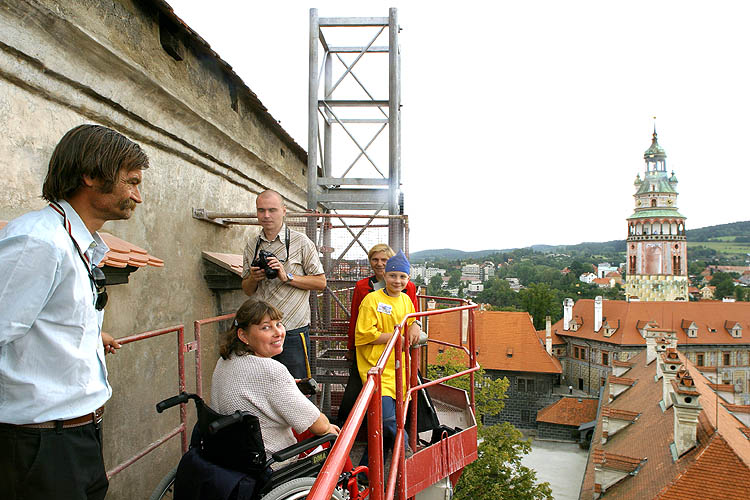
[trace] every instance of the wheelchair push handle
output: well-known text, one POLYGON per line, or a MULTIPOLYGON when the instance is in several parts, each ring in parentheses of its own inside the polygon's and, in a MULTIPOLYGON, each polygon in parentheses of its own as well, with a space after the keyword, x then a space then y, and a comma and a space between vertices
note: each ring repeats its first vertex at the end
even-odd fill
POLYGON ((190 395, 184 392, 176 396, 171 397, 156 404, 156 412, 161 413, 166 409, 170 408, 179 404, 186 403, 190 399, 190 395))
POLYGON ((220 430, 226 427, 242 420, 243 416, 243 412, 236 410, 233 414, 222 417, 210 423, 208 427, 209 433, 214 434, 220 430))

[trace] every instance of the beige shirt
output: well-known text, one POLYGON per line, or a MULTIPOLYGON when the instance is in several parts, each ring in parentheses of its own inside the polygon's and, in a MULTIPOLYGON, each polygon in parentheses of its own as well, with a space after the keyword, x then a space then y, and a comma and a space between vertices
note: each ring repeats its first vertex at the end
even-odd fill
MULTIPOLYGON (((236 411, 247 411, 259 418, 264 445, 268 458, 274 453, 297 442, 293 434, 292 429, 299 433, 304 432, 320 417, 320 410, 300 392, 287 368, 279 362, 270 358, 263 358, 248 354, 243 356, 232 355, 228 360, 219 358, 213 374, 211 389, 211 407, 216 411, 223 414, 230 414, 236 411)), ((281 464, 274 464, 271 468, 276 468, 281 464)))
MULTIPOLYGON (((243 280, 249 275, 251 264, 255 257, 254 252, 260 237, 261 243, 259 248, 273 253, 282 263, 286 272, 296 276, 325 274, 317 249, 314 244, 306 235, 293 230, 289 231, 289 253, 287 257, 285 236, 286 236, 285 224, 273 241, 267 241, 262 229, 257 237, 250 238, 247 243, 243 255, 243 280)), ((283 315, 283 322, 287 330, 291 330, 310 325, 310 314, 309 291, 299 289, 276 278, 271 280, 265 279, 258 282, 256 291, 250 298, 267 302, 280 310, 283 315)))

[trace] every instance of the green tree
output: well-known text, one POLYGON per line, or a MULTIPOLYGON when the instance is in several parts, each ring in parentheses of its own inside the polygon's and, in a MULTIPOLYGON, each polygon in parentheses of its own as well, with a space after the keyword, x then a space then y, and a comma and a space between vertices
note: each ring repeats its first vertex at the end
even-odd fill
MULTIPOLYGON (((482 440, 478 448, 478 459, 466 467, 454 491, 454 500, 553 500, 549 483, 536 484, 536 471, 524 466, 521 462, 521 457, 531 451, 530 440, 524 440, 521 432, 507 422, 501 424, 486 426, 481 425, 484 415, 496 415, 502 410, 508 383, 508 378, 492 379, 480 368, 475 374, 475 391, 476 413, 480 436, 482 440)), ((465 369, 464 354, 451 350, 449 354, 442 354, 437 356, 436 365, 428 366, 428 376, 433 379, 465 369)), ((447 382, 451 385, 469 392, 470 380, 467 375, 447 382)))
POLYGON ((519 296, 522 308, 530 314, 534 320, 534 325, 537 330, 544 328, 546 315, 552 315, 557 308, 557 297, 553 290, 545 283, 533 283, 525 289, 519 292, 519 296))
POLYGON ((443 282, 441 274, 437 274, 431 278, 429 282, 427 290, 427 294, 433 296, 437 296, 441 295, 443 282))
POLYGON ((505 422, 501 424, 483 427, 480 431, 482 441, 478 448, 478 459, 466 467, 454 491, 454 499, 459 500, 553 500, 551 488, 547 482, 537 484, 536 471, 521 464, 522 456, 530 452, 531 446, 528 440, 523 440, 522 434, 509 423, 505 422))
POLYGON ((496 308, 513 307, 520 304, 518 294, 511 289, 509 283, 503 279, 492 278, 485 283, 484 290, 477 295, 477 302, 490 304, 496 308))
POLYGON ((735 297, 735 291, 734 274, 732 273, 715 272, 711 281, 711 285, 716 287, 714 294, 715 299, 719 300, 725 297, 735 297))

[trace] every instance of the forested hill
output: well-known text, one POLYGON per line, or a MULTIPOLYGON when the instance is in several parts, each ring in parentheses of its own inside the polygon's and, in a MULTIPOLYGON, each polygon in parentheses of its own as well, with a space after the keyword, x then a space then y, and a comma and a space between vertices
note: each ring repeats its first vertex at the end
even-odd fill
POLYGON ((686 235, 689 242, 704 241, 708 241, 719 238, 724 239, 729 241, 746 242, 750 241, 750 221, 745 221, 705 227, 696 229, 688 230, 686 235), (733 237, 740 239, 731 239, 733 237))
MULTIPOLYGON (((743 242, 750 242, 750 221, 743 221, 688 230, 686 235, 688 242, 694 242, 716 240, 743 242)), ((541 252, 560 252, 579 251, 592 254, 602 254, 614 252, 622 252, 626 251, 625 240, 615 240, 606 242, 586 242, 575 245, 531 245, 531 249, 541 252)), ((461 260, 480 259, 496 253, 513 251, 513 249, 496 250, 497 249, 468 252, 455 249, 430 249, 411 253, 410 259, 415 262, 442 260, 461 260)))

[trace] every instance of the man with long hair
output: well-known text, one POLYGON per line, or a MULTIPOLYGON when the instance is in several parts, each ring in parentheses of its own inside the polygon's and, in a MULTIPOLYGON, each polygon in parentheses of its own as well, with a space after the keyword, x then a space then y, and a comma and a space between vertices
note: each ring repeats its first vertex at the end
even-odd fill
POLYGON ((0 499, 103 499, 109 486, 102 458, 101 418, 104 404, 111 395, 104 358, 105 351, 120 347, 111 337, 102 335, 101 327, 106 301, 106 278, 98 265, 109 250, 97 232, 106 221, 128 219, 142 199, 139 188, 143 170, 149 167, 148 158, 139 146, 114 130, 98 125, 81 125, 67 132, 57 145, 52 155, 41 195, 49 204, 45 207, 12 220, 0 233, 0 499))

